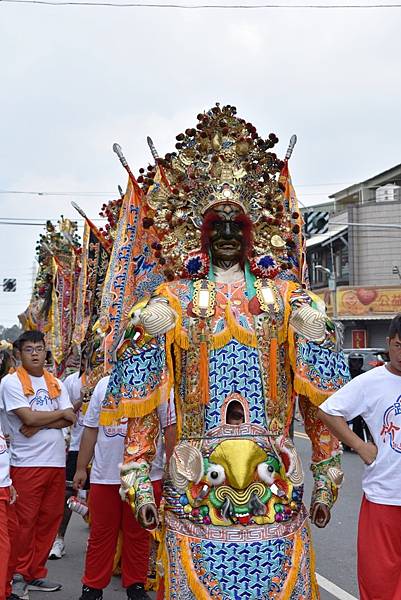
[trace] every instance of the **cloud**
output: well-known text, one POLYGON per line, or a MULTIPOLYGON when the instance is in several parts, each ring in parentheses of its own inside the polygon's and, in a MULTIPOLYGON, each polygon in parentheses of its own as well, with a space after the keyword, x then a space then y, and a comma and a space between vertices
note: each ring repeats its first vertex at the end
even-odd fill
MULTIPOLYGON (((151 135, 161 155, 173 148, 175 135, 194 123, 197 113, 219 102, 237 105, 239 114, 253 122, 264 135, 274 130, 280 139, 278 154, 284 154, 290 135, 295 132, 299 139, 290 167, 303 203, 324 199, 337 188, 302 187, 306 184, 359 181, 399 162, 401 84, 395 74, 399 72, 401 51, 399 12, 346 10, 186 11, 1 5, 0 48, 3 93, 0 99, 2 133, 0 141, 0 188, 57 191, 117 191, 118 183, 125 187, 126 175, 112 152, 112 142, 119 141, 134 172, 150 160, 145 136, 151 135)), ((1 216, 42 218, 74 215, 68 198, 12 196, 0 195, 1 216)), ((39 228, 1 227, 1 255, 13 257, 13 264, 29 273, 39 228)), ((91 196, 75 198, 91 216, 96 216, 104 198, 91 196)), ((12 305, 3 314, 11 315, 12 305)))

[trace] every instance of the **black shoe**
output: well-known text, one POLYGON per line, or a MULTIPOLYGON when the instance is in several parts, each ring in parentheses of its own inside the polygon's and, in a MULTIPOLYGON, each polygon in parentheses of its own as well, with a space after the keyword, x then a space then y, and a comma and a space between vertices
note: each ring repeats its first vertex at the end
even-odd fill
POLYGON ((6 598, 6 600, 21 600, 21 597, 16 595, 17 594, 12 593, 11 595, 6 598))
POLYGON ((80 599, 78 600, 102 600, 103 598, 103 590, 101 589, 92 588, 87 586, 83 585, 82 589, 82 593, 80 599))
POLYGON ((137 584, 133 584, 127 588, 127 596, 128 600, 151 600, 150 596, 147 594, 144 588, 144 585, 140 583, 135 583, 137 584))

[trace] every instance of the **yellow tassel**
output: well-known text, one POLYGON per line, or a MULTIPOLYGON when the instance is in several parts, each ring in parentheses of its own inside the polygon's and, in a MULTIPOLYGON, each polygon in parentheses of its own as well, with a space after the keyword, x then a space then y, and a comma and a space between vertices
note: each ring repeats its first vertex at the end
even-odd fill
POLYGON ((314 548, 312 544, 312 541, 310 528, 308 525, 308 529, 310 541, 310 571, 311 575, 312 595, 312 600, 319 600, 320 596, 318 585, 316 577, 315 564, 315 553, 314 548))
MULTIPOLYGON (((170 392, 168 382, 154 391, 149 397, 143 400, 122 399, 118 407, 114 409, 109 409, 103 408, 100 415, 99 421, 99 425, 106 426, 115 424, 123 417, 129 418, 142 417, 150 413, 161 404, 168 401, 170 392)), ((111 402, 113 402, 113 397, 110 398, 111 402)))
POLYGON ((280 596, 280 600, 290 600, 294 590, 295 585, 298 579, 299 571, 300 560, 303 548, 303 544, 300 529, 295 535, 294 547, 293 554, 291 562, 291 568, 289 573, 287 576, 284 587, 280 596))
POLYGON ((189 345, 188 335, 182 327, 182 307, 180 302, 178 298, 172 293, 167 285, 163 283, 163 285, 159 287, 157 291, 158 295, 165 297, 168 301, 170 306, 176 314, 176 323, 174 329, 174 342, 184 349, 188 349, 189 345))
POLYGON ((277 353, 278 345, 277 338, 272 338, 270 343, 269 364, 269 392, 271 401, 276 402, 277 400, 277 353))
POLYGON ((228 327, 231 332, 232 336, 236 338, 241 344, 251 347, 256 348, 258 344, 256 336, 254 332, 246 329, 239 324, 236 320, 231 310, 231 305, 229 301, 226 307, 225 314, 226 320, 228 327))
POLYGON ((194 569, 192 558, 189 546, 189 541, 185 537, 180 537, 179 541, 181 560, 183 568, 185 572, 190 589, 197 600, 210 600, 210 595, 203 585, 199 580, 194 569))
POLYGON ((221 348, 228 344, 233 337, 231 332, 230 329, 226 328, 226 329, 212 335, 211 346, 212 349, 216 350, 221 348))
POLYGON ((291 307, 290 300, 293 293, 300 286, 292 281, 286 282, 286 287, 284 295, 284 322, 283 327, 280 327, 278 334, 278 339, 280 345, 287 339, 288 332, 291 313, 292 308, 291 307))
POLYGON ((123 537, 122 530, 120 530, 118 536, 118 538, 114 557, 113 562, 113 570, 112 568, 113 575, 120 575, 121 573, 121 565, 120 563, 122 555, 122 549, 123 537))
POLYGON ((206 327, 204 321, 201 325, 200 338, 199 361, 199 368, 200 372, 199 374, 200 396, 201 403, 206 405, 209 401, 209 357, 207 337, 206 327))
MULTIPOLYGON (((158 562, 161 561, 163 569, 163 578, 158 573, 158 587, 162 582, 163 579, 164 587, 164 600, 170 600, 170 591, 169 566, 169 562, 168 553, 165 541, 163 541, 159 547, 159 551, 158 562)), ((165 540, 165 536, 163 534, 163 539, 165 540)), ((164 527, 163 532, 164 534, 164 527)))
POLYGON ((320 404, 330 396, 332 392, 323 392, 314 387, 312 383, 307 380, 302 379, 299 375, 295 374, 294 381, 294 389, 298 394, 302 395, 307 396, 312 403, 316 406, 320 406, 320 404))

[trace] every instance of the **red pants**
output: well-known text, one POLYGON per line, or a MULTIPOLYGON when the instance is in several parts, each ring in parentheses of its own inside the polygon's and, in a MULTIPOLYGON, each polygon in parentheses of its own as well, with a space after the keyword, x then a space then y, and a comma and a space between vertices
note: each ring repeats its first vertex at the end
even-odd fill
POLYGON ((11 467, 11 477, 18 494, 18 500, 16 504, 16 511, 19 524, 19 529, 17 541, 17 558, 12 562, 13 573, 20 573, 26 581, 38 578, 43 578, 47 576, 46 562, 61 521, 64 509, 65 477, 65 469, 57 467, 11 467))
POLYGON ((11 594, 12 564, 15 552, 15 541, 17 532, 18 524, 16 516, 15 504, 10 506, 9 501, 9 493, 3 493, 7 490, 2 489, 0 499, 0 600, 3 600, 11 594))
POLYGON ((358 534, 358 579, 360 594, 360 600, 401 600, 401 506, 376 504, 368 501, 364 496, 362 501, 359 519, 358 534))
MULTIPOLYGON (((110 582, 112 574, 114 557, 116 549, 119 531, 121 530, 123 535, 121 564, 122 570, 122 584, 124 588, 136 583, 146 583, 150 550, 150 533, 141 527, 133 515, 131 508, 127 502, 122 502, 119 493, 119 485, 91 484, 89 498, 91 524, 87 550, 84 575, 82 579, 83 584, 96 589, 104 589, 110 582)), ((161 489, 161 481, 153 482, 156 502, 160 503, 161 489)))

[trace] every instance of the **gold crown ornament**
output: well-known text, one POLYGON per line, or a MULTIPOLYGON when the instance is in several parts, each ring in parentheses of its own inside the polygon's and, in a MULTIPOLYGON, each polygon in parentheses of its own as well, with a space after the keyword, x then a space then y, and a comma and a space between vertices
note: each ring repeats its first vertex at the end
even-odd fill
POLYGON ((178 273, 196 277, 201 276, 207 268, 207 258, 200 253, 202 221, 206 212, 221 203, 233 203, 240 207, 252 222, 254 244, 249 257, 256 275, 272 277, 282 270, 291 269, 300 231, 299 222, 300 214, 293 211, 284 192, 285 186, 280 175, 286 165, 272 150, 279 138, 272 132, 265 139, 260 137, 253 125, 237 116, 236 107, 215 105, 212 109, 199 115, 196 127, 187 129, 176 136, 176 151, 166 154, 164 158, 159 157, 150 138, 148 140, 156 164, 140 170, 138 181, 146 198, 147 210, 143 223, 145 228, 153 228, 160 242, 155 250, 165 266, 165 273, 176 277, 178 273), (188 269, 188 260, 193 262, 193 269, 188 269), (196 269, 196 260, 200 266, 196 269))

